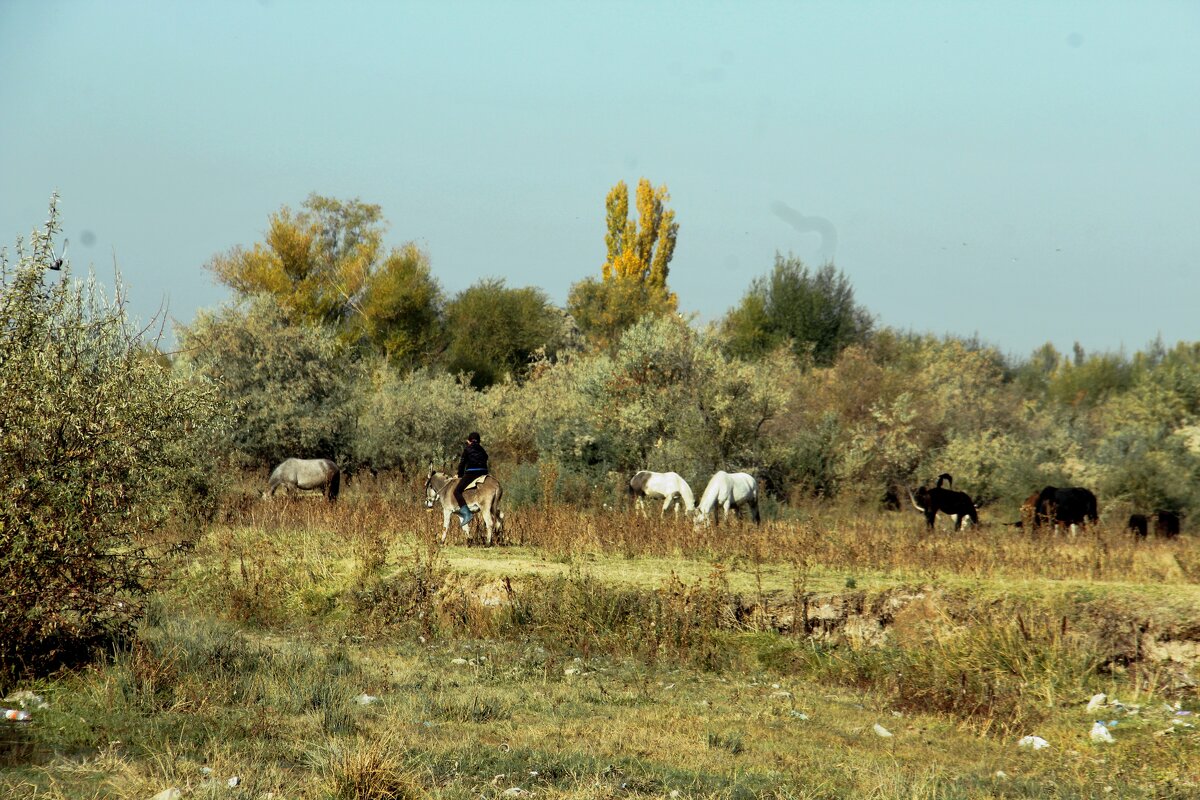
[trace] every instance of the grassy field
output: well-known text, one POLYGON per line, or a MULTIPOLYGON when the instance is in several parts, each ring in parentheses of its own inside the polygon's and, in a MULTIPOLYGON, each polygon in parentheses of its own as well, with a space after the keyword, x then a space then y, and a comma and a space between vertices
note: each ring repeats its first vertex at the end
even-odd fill
POLYGON ((511 511, 504 547, 437 546, 438 520, 418 507, 412 486, 355 486, 335 508, 308 501, 237 504, 179 565, 172 583, 150 600, 141 632, 91 669, 24 687, 46 700, 31 722, 0 727, 0 796, 47 798, 147 798, 174 786, 186 796, 242 798, 714 797, 827 798, 1200 797, 1200 732, 1196 658, 1200 653, 1200 549, 1195 538, 1138 543, 1111 529, 1073 538, 1030 535, 995 523, 964 533, 925 533, 919 516, 816 508, 753 527, 693 530, 690 524, 559 506, 511 511), (1042 736, 1050 747, 1035 751, 1017 746, 1023 735, 1042 736), (1095 743, 1088 734, 1099 719, 1115 741, 1095 743))

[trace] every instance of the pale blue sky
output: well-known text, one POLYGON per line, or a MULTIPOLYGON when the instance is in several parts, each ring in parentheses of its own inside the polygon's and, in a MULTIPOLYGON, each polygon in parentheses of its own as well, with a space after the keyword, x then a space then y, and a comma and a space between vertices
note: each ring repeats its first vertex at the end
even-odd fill
POLYGON ((1168 344, 1200 336, 1200 3, 695 3, 53 2, 0 0, 0 241, 7 245, 43 221, 50 192, 59 190, 73 268, 111 276, 115 256, 137 315, 147 318, 164 300, 179 321, 228 298, 202 267, 215 253, 261 240, 269 214, 314 192, 381 204, 392 245, 415 239, 428 250, 435 275, 451 295, 482 277, 503 276, 510 286, 536 285, 561 304, 571 284, 601 269, 605 193, 619 180, 668 184, 681 232, 669 279, 683 310, 718 319, 772 263, 775 251, 792 252, 816 266, 830 253, 880 323, 905 329, 972 335, 1022 357, 1046 341, 1093 350, 1138 350, 1160 333, 1168 344), (806 215, 827 232, 801 231, 787 221, 806 215))

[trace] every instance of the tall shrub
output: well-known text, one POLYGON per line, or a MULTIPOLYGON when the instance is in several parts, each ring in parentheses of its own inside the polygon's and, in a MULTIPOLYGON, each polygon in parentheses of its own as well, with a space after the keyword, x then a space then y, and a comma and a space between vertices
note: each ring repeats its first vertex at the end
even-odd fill
POLYGON ((170 552, 184 545, 215 502, 216 450, 221 437, 213 392, 176 374, 159 359, 126 318, 120 296, 108 301, 93 281, 72 281, 68 267, 56 272, 51 240, 60 228, 53 204, 44 230, 35 232, 27 248, 18 240, 15 266, 0 252, 0 597, 0 687, 18 673, 36 672, 86 654, 89 646, 130 625, 138 617, 139 601, 161 575, 170 552))

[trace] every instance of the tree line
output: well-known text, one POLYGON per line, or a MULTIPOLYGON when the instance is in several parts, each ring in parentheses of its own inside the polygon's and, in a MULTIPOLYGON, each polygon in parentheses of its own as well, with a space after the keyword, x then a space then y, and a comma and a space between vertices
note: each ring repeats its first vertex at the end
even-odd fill
POLYGON ((216 255, 207 266, 232 292, 231 300, 179 329, 180 352, 169 358, 125 316, 121 290, 107 297, 94 279, 77 280, 53 251, 60 224, 53 202, 45 226, 0 255, 0 533, 0 685, 19 671, 41 672, 78 654, 81 646, 127 631, 139 613, 138 600, 162 573, 165 556, 187 546, 218 507, 231 465, 263 470, 285 457, 332 457, 348 469, 423 471, 429 457, 451 459, 467 430, 483 430, 513 501, 603 502, 637 469, 673 470, 696 482, 718 469, 754 472, 780 502, 876 503, 889 487, 949 472, 980 504, 1012 509, 1033 490, 1048 484, 1093 487, 1105 509, 1191 511, 1200 505, 1200 343, 1153 343, 1132 356, 1041 347, 1026 359, 1010 359, 980 340, 915 334, 882 326, 856 302, 850 280, 831 263, 815 269, 781 253, 722 320, 701 328, 682 315, 669 285, 670 264, 679 230, 666 189, 642 180, 631 212, 623 182, 606 197, 605 260, 599 274, 574 284, 565 309, 555 308, 540 289, 486 278, 448 299, 433 276, 428 255, 413 243, 386 249, 380 207, 311 195, 301 208, 272 214, 264 241, 216 255))

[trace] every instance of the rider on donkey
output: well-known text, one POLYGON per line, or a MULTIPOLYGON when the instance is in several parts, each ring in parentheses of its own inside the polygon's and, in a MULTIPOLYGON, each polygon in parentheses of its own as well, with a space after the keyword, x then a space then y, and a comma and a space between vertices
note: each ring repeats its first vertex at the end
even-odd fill
POLYGON ((467 505, 462 493, 469 483, 480 477, 488 474, 488 456, 480 442, 480 434, 474 431, 468 434, 465 447, 457 469, 457 475, 459 479, 453 491, 454 502, 459 506, 459 515, 463 526, 467 525, 472 517, 472 513, 467 505))

